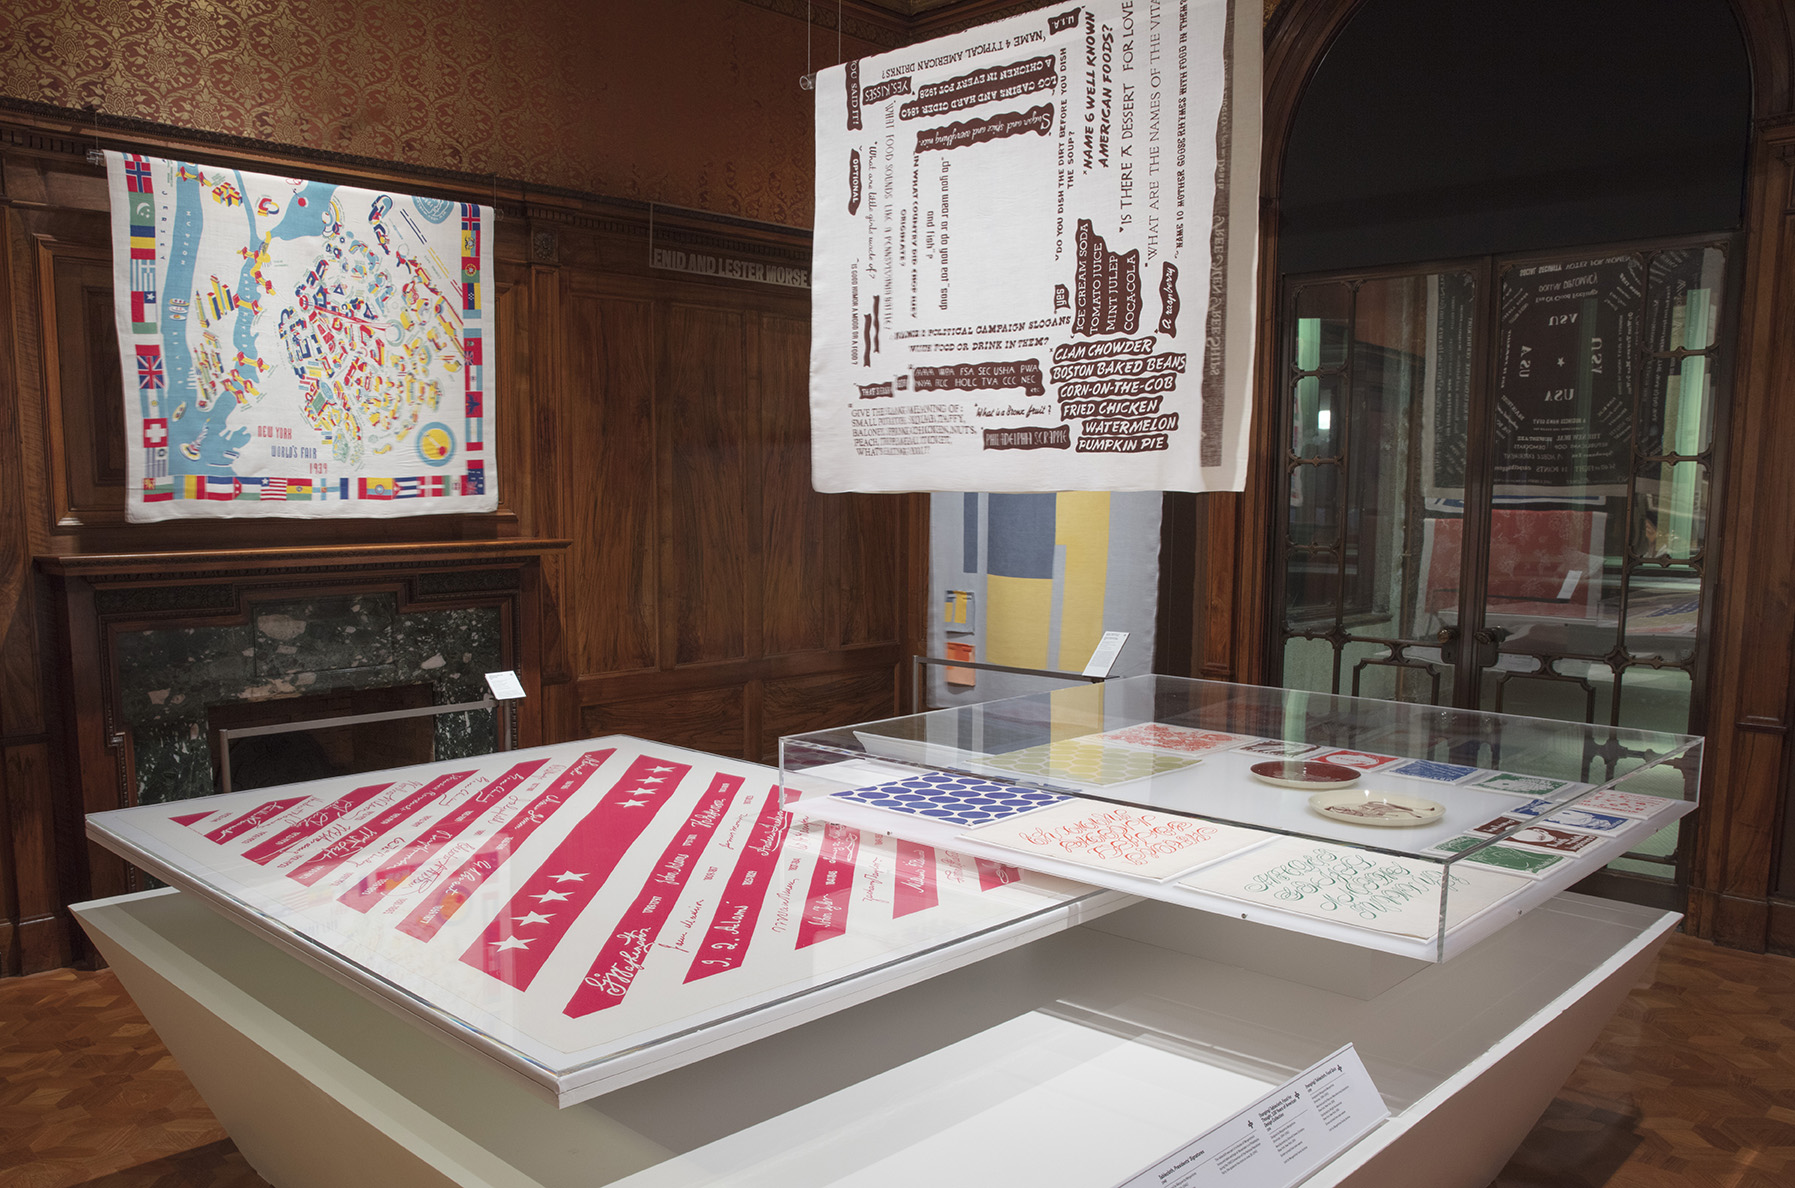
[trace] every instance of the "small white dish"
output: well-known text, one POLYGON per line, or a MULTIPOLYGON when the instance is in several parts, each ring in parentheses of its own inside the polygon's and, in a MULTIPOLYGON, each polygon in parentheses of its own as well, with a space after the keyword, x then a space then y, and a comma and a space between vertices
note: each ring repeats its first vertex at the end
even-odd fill
POLYGON ((1437 802, 1409 795, 1372 789, 1318 793, 1310 798, 1310 808, 1326 817, 1351 824, 1384 827, 1412 827, 1431 823, 1438 820, 1445 812, 1445 806, 1437 802))

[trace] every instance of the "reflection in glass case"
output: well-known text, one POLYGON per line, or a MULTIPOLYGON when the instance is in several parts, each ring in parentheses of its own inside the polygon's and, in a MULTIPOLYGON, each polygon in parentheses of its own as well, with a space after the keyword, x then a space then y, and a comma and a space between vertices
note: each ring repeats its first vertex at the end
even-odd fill
POLYGON ((781 741, 782 780, 810 816, 1054 875, 1426 960, 1441 961, 1474 944, 1695 807, 1702 742, 1691 736, 1160 676, 1143 676, 789 737, 781 741))
POLYGON ((1722 351, 1729 254, 1724 240, 1693 240, 1461 262, 1445 267, 1293 279, 1286 291, 1287 338, 1281 349, 1288 497, 1276 574, 1282 638, 1273 679, 1285 686, 1679 731, 1692 724, 1716 475, 1714 445, 1726 402, 1722 351))

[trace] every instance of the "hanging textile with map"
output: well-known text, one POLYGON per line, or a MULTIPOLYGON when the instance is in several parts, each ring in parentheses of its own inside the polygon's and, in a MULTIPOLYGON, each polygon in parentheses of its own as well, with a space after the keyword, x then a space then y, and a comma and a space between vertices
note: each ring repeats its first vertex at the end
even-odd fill
POLYGON ((820 72, 816 86, 816 188, 811 387, 814 486, 823 491, 1243 490, 1245 479, 1256 297, 1260 135, 1260 9, 1234 0, 1100 0, 1047 8, 820 72))
POLYGON ((491 511, 497 507, 484 364, 492 320, 492 209, 485 207, 108 151, 117 321, 124 389, 130 520, 249 516, 394 516, 491 511))

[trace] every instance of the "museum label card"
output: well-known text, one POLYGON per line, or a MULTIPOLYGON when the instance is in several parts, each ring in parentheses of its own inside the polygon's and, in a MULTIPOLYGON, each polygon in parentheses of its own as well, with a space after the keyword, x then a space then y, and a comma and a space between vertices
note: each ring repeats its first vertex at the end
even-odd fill
POLYGON ((1268 835, 1258 831, 1105 802, 1076 797, 1067 803, 1029 815, 1026 819, 985 827, 966 838, 1015 850, 1026 856, 1018 860, 1026 868, 1028 855, 1050 858, 1107 872, 1163 880, 1267 841, 1268 835))
POLYGON ((1154 723, 1145 723, 1096 735, 1094 740, 1120 743, 1187 755, 1198 755, 1235 748, 1258 740, 1253 736, 1235 734, 1154 723))
POLYGON ((526 692, 515 672, 510 670, 485 673, 484 678, 490 689, 494 698, 501 701, 518 699, 526 697, 526 692))
POLYGON ((1446 885, 1450 927, 1463 922, 1525 885, 1514 878, 1486 870, 1469 871, 1441 864, 1284 836, 1266 846, 1209 867, 1179 881, 1180 885, 1246 902, 1387 933, 1426 939, 1437 934, 1443 881, 1446 885))
POLYGON ((1107 677, 1127 640, 1130 633, 1126 631, 1105 631, 1100 641, 1083 671, 1084 676, 1107 677))
POLYGON ((1378 1126, 1390 1113, 1353 1045, 1347 1044, 1226 1121, 1123 1182, 1118 1188, 1291 1188, 1378 1126))

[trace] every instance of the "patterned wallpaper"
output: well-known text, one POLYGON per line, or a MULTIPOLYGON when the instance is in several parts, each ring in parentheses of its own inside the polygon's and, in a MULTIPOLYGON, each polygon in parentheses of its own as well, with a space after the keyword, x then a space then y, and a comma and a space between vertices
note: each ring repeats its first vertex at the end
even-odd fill
MULTIPOLYGON (((812 97, 796 84, 807 63, 804 20, 739 0, 657 0, 653 3, 483 0, 0 0, 0 96, 275 142, 408 164, 484 174, 624 198, 650 200, 806 227, 812 222, 812 97)), ((812 42, 817 67, 836 62, 836 31, 818 28, 812 42)), ((881 48, 848 36, 843 53, 858 57, 881 48)))

